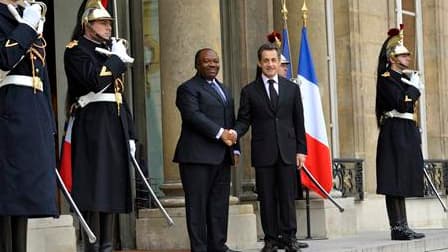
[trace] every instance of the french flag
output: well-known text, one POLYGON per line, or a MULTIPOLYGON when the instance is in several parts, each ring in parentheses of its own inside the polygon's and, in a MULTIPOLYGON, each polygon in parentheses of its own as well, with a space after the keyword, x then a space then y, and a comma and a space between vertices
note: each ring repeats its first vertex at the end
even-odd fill
POLYGON ((65 134, 61 152, 60 169, 60 175, 68 191, 71 192, 72 188, 72 168, 71 145, 71 140, 72 130, 74 119, 72 115, 67 122, 65 134))
MULTIPOLYGON (((298 76, 301 91, 304 113, 305 128, 307 148, 307 157, 305 162, 305 166, 328 194, 333 188, 331 159, 324 118, 319 88, 315 72, 311 53, 309 48, 307 36, 307 29, 303 26, 302 31, 301 42, 299 55, 298 76)), ((303 185, 309 189, 313 190, 324 198, 327 198, 310 179, 307 175, 301 172, 301 180, 303 185)))
MULTIPOLYGON (((290 63, 291 61, 291 57, 289 43, 289 35, 288 30, 286 25, 285 23, 282 33, 283 40, 282 47, 282 54, 290 63)), ((287 65, 287 75, 286 77, 289 81, 292 77, 292 63, 291 63, 287 65)))
POLYGON ((108 7, 108 0, 101 0, 103 7, 107 9, 108 7))

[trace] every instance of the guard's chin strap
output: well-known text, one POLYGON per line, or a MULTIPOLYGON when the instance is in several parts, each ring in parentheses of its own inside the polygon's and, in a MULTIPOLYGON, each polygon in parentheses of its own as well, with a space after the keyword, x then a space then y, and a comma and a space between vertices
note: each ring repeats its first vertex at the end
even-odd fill
POLYGON ((91 26, 90 22, 87 22, 85 25, 84 29, 88 28, 87 27, 93 32, 92 39, 96 41, 97 42, 107 44, 107 42, 111 39, 109 38, 105 38, 96 32, 92 25, 91 26))

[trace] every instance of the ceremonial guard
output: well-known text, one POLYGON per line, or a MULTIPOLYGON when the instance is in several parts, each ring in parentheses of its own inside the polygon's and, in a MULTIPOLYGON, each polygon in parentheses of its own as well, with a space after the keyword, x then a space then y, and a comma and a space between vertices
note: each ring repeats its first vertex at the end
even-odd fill
POLYGON ((388 34, 389 36, 384 43, 380 52, 377 73, 376 115, 379 132, 376 163, 377 169, 377 193, 385 195, 387 211, 390 223, 392 240, 407 240, 423 238, 424 234, 415 232, 409 228, 406 215, 405 197, 423 197, 423 158, 421 148, 421 136, 414 115, 416 104, 420 95, 421 85, 418 73, 409 69, 411 57, 408 50, 403 44, 403 31, 401 26, 400 29, 391 29, 388 34))
POLYGON ((36 2, 32 4, 25 2, 10 0, 0 0, 0 150, 0 252, 25 252, 27 236, 27 219, 32 218, 58 216, 56 201, 56 179, 54 170, 56 166, 54 138, 55 126, 51 102, 50 87, 45 59, 45 51, 46 43, 42 34, 44 25, 46 8, 45 4, 36 2))
POLYGON ((67 45, 64 58, 68 85, 67 103, 71 105, 71 114, 75 117, 72 129, 72 195, 87 222, 97 237, 97 241, 93 244, 89 243, 87 237, 83 237, 84 243, 84 251, 92 251, 111 252, 113 248, 113 224, 114 214, 131 212, 132 206, 130 175, 130 154, 135 155, 135 139, 132 116, 128 107, 122 96, 124 86, 121 75, 125 72, 127 63, 132 63, 133 59, 126 52, 125 41, 111 37, 112 31, 111 23, 113 19, 99 0, 88 0, 83 2, 79 11, 77 24, 71 42, 67 45))

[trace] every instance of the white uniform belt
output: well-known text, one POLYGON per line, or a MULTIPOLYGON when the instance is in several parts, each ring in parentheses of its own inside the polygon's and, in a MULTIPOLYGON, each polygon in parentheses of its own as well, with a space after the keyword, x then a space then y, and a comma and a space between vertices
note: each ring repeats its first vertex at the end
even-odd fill
POLYGON ((43 85, 41 79, 38 77, 34 77, 23 75, 7 75, 0 83, 0 88, 7 85, 15 85, 28 87, 33 88, 40 91, 43 91, 43 85))
POLYGON ((414 118, 414 114, 412 113, 401 113, 397 111, 395 109, 384 113, 384 117, 385 116, 388 118, 398 118, 411 120, 415 120, 414 118))
POLYGON ((78 101, 77 102, 80 107, 84 107, 88 105, 89 103, 98 102, 115 102, 117 101, 117 97, 118 95, 120 101, 121 99, 121 95, 119 92, 118 94, 112 93, 97 93, 89 92, 89 93, 83 96, 79 97, 78 101))

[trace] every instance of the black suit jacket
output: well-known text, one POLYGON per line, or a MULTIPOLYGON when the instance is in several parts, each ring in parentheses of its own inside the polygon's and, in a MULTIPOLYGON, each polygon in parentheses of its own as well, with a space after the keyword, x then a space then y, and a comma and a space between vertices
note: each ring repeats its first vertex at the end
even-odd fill
POLYGON ((287 164, 296 164, 296 153, 306 154, 306 145, 303 114, 303 108, 299 86, 284 78, 279 77, 279 97, 277 110, 273 109, 261 78, 257 78, 254 82, 250 83, 242 89, 238 117, 235 127, 239 137, 242 137, 252 124, 251 155, 252 164, 254 167, 271 166, 277 162, 279 153, 282 160, 287 164))
MULTIPOLYGON (((177 90, 176 105, 180 112, 182 120, 182 125, 181 134, 175 152, 173 161, 179 163, 207 164, 216 165, 225 161, 232 162, 233 149, 226 146, 221 139, 215 139, 220 128, 228 129, 234 127, 235 119, 234 102, 229 90, 220 83, 218 83, 226 96, 227 102, 224 102, 219 95, 207 81, 198 74, 191 79, 180 85, 177 90)), ((235 148, 239 150, 238 145, 235 148)))

